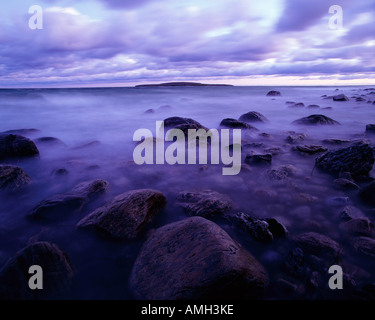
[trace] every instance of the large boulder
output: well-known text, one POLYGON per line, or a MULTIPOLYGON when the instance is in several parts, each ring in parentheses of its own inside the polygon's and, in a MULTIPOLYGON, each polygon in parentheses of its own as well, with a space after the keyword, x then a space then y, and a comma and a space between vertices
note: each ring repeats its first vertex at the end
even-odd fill
POLYGON ((73 268, 67 255, 55 244, 47 242, 36 242, 19 251, 16 255, 7 262, 0 272, 0 299, 15 300, 25 299, 29 300, 62 298, 68 291, 71 285, 74 274, 73 268), (34 265, 41 266, 43 273, 43 290, 31 290, 28 285, 31 274, 29 274, 29 268, 34 265))
POLYGON ((201 191, 188 191, 180 192, 177 197, 176 205, 182 207, 186 213, 190 216, 201 216, 206 218, 213 217, 217 215, 221 215, 233 208, 233 204, 231 200, 228 196, 224 195, 212 190, 203 190, 201 191))
POLYGON ((30 212, 29 216, 33 218, 39 218, 49 220, 57 220, 62 218, 73 212, 80 211, 84 206, 90 202, 91 198, 107 190, 109 185, 108 181, 102 180, 94 180, 80 183, 67 193, 54 195, 42 201, 35 207, 30 212))
POLYGON ((342 248, 337 242, 330 238, 324 235, 318 233, 312 232, 303 233, 298 235, 293 238, 293 240, 304 252, 320 256, 327 256, 332 258, 336 258, 341 254, 342 248))
POLYGON ((104 233, 112 238, 123 240, 124 239, 135 239, 151 219, 166 205, 166 198, 161 192, 150 189, 141 189, 129 191, 119 195, 109 202, 91 213, 78 222, 77 228, 94 229, 104 233))
POLYGON ((130 279, 130 285, 136 297, 141 299, 156 300, 219 299, 249 298, 259 298, 263 288, 268 284, 268 277, 262 265, 247 251, 237 243, 223 230, 216 224, 201 217, 193 217, 185 220, 173 223, 157 229, 145 243, 133 267, 130 279))
POLYGON ((29 139, 19 135, 9 134, 0 134, 0 160, 16 158, 16 159, 20 158, 29 157, 35 156, 39 154, 39 152, 33 141, 29 139))
POLYGON ((208 129, 195 120, 189 118, 175 117, 171 117, 164 120, 164 127, 172 129, 170 128, 178 129, 182 130, 185 134, 187 134, 189 129, 193 129, 197 130, 201 129, 208 130, 208 129))
POLYGON ((5 165, 0 165, 0 189, 11 190, 9 191, 14 191, 18 189, 31 183, 31 178, 27 175, 25 171, 19 167, 15 166, 5 165))
POLYGON ((239 121, 246 122, 266 122, 268 121, 267 118, 260 113, 255 111, 250 111, 252 112, 249 112, 240 116, 239 119, 239 121))
POLYGON ((341 149, 335 151, 329 152, 321 156, 316 159, 316 166, 321 169, 335 175, 345 172, 349 172, 353 177, 363 176, 367 176, 372 169, 374 162, 374 156, 372 148, 368 145, 358 145, 350 147, 341 149))
POLYGON ((257 130, 256 128, 249 124, 245 122, 230 118, 226 118, 221 121, 220 126, 236 129, 248 129, 257 130))
POLYGON ((340 124, 340 123, 326 116, 319 114, 314 114, 316 115, 311 115, 307 117, 302 118, 294 121, 293 124, 310 125, 336 125, 340 124))

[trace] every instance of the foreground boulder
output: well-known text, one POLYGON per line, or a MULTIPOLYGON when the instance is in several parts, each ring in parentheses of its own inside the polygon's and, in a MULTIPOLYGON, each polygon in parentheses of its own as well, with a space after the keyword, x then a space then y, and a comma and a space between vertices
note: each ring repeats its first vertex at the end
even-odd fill
POLYGON ((268 284, 268 277, 262 265, 248 252, 232 239, 227 233, 214 223, 200 217, 193 217, 188 219, 167 225, 156 230, 146 242, 143 247, 133 267, 130 279, 130 285, 136 297, 141 299, 156 300, 218 299, 253 298, 261 297, 262 289, 268 284))
POLYGON ((142 189, 129 191, 119 195, 105 205, 97 209, 78 222, 77 228, 92 228, 106 234, 112 238, 123 240, 124 239, 132 239, 136 238, 146 225, 166 204, 166 198, 161 192, 150 189, 142 189))
POLYGON ((316 166, 321 169, 330 173, 337 175, 344 172, 349 172, 353 178, 360 176, 367 176, 372 169, 374 162, 374 156, 373 151, 371 147, 367 145, 358 145, 326 153, 316 159, 316 166))
POLYGON ((240 116, 239 119, 239 121, 248 122, 267 122, 268 120, 267 118, 260 113, 258 112, 252 111, 250 112, 249 112, 240 116))
POLYGON ((226 118, 221 121, 220 126, 229 127, 227 128, 244 129, 248 129, 257 130, 256 128, 245 122, 230 118, 226 118))
POLYGON ((178 129, 182 130, 185 134, 187 134, 189 129, 193 129, 197 130, 202 129, 208 130, 208 129, 195 120, 189 118, 175 117, 171 117, 164 120, 164 124, 165 128, 171 128, 178 129))
POLYGON ((0 160, 6 159, 30 157, 35 156, 39 154, 39 152, 33 141, 29 140, 29 139, 19 135, 9 134, 0 134, 0 160))
POLYGON ((80 183, 67 193, 54 195, 42 201, 30 211, 30 217, 51 220, 55 220, 60 219, 73 212, 80 211, 84 206, 90 202, 91 198, 107 190, 109 185, 108 181, 102 180, 96 180, 80 183))
POLYGON ((71 264, 67 255, 55 244, 47 242, 36 242, 19 251, 16 255, 7 262, 0 272, 0 299, 15 300, 26 299, 30 300, 41 299, 50 299, 61 298, 70 288, 74 274, 71 264), (32 265, 37 265, 41 267, 43 271, 43 290, 30 290, 28 283, 30 278, 29 269, 32 265))
POLYGON ((231 200, 228 196, 224 195, 212 190, 205 190, 201 191, 188 191, 180 192, 177 196, 177 200, 176 205, 182 207, 186 213, 190 216, 201 216, 207 218, 212 217, 217 215, 221 215, 233 208, 233 204, 231 200))
POLYGON ((340 123, 326 116, 320 114, 316 114, 314 115, 310 115, 310 116, 299 119, 293 122, 293 124, 310 125, 336 125, 340 124, 340 123))
POLYGON ((15 166, 5 165, 0 165, 0 189, 11 190, 9 191, 14 191, 18 189, 31 183, 31 178, 27 175, 25 171, 19 167, 15 166))

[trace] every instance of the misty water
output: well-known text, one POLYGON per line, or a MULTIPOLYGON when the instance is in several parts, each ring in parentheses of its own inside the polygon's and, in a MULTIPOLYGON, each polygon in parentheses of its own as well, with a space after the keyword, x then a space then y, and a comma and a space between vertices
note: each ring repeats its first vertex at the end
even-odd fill
MULTIPOLYGON (((343 201, 367 211, 358 200, 355 192, 340 191, 333 188, 333 177, 314 169, 316 155, 303 155, 292 150, 293 145, 285 141, 289 131, 307 134, 302 144, 324 145, 333 150, 347 145, 330 145, 323 143, 323 139, 368 140, 373 145, 375 138, 365 134, 365 126, 375 120, 375 105, 367 102, 375 100, 364 87, 176 87, 155 87, 151 88, 34 89, 0 90, 0 132, 18 129, 38 129, 22 134, 35 142, 41 154, 38 158, 5 162, 21 166, 32 179, 32 184, 18 192, 0 192, 0 266, 18 251, 32 241, 43 240, 54 242, 68 254, 76 273, 73 290, 67 298, 80 299, 132 299, 127 284, 132 265, 149 231, 165 224, 186 218, 186 214, 174 204, 177 193, 184 190, 211 189, 230 196, 240 211, 249 212, 258 217, 275 217, 286 226, 290 236, 309 231, 322 233, 339 242, 345 249, 343 263, 351 273, 361 273, 360 281, 374 281, 374 263, 368 258, 362 257, 346 244, 346 240, 338 228, 340 210, 344 205, 343 201), (240 174, 233 176, 222 176, 221 165, 203 167, 199 165, 134 165, 133 160, 133 134, 137 129, 146 128, 155 133, 155 123, 172 116, 192 118, 208 128, 217 128, 224 118, 237 118, 248 111, 259 111, 270 121, 252 124, 260 131, 243 132, 243 157, 250 152, 265 153, 268 148, 281 147, 281 153, 273 156, 271 169, 283 165, 294 165, 297 171, 293 178, 285 184, 277 184, 266 178, 264 173, 271 168, 243 166, 240 174), (139 238, 133 241, 113 241, 97 233, 77 230, 75 226, 79 220, 120 193, 139 188, 152 188, 163 192, 169 203, 139 238), (57 221, 34 221, 27 218, 29 211, 42 200, 52 195, 69 191, 78 183, 93 179, 106 179, 110 184, 109 191, 92 202, 79 213, 66 213, 65 217, 57 221), (312 114, 323 114, 338 121, 341 125, 327 126, 304 126, 292 124, 293 121, 312 114), (337 102, 322 97, 342 93, 351 99, 347 102, 337 102), (55 137, 62 143, 37 142, 39 137, 55 137), (269 90, 279 90, 282 95, 277 97, 265 96, 269 90), (306 107, 292 107, 286 101, 302 102, 306 107), (66 169, 68 173, 60 176, 52 173, 59 169, 66 169), (367 101, 358 102, 354 98, 362 95, 367 101), (317 104, 320 108, 307 108, 317 104), (151 108, 155 112, 145 112, 151 108), (263 137, 260 133, 270 134, 263 137)), ((245 247, 262 263, 270 275, 271 280, 277 277, 280 265, 290 249, 289 239, 264 244, 254 241, 225 222, 218 219, 220 226, 245 247)), ((271 289, 265 293, 265 298, 289 298, 271 289)), ((304 298, 317 298, 306 294, 304 298)))

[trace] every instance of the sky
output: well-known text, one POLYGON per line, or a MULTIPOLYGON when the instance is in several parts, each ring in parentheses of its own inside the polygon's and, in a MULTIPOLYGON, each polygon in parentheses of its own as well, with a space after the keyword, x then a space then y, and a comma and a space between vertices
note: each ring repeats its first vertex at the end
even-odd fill
POLYGON ((375 0, 175 0, 16 0, 8 1, 2 0, 0 4, 0 88, 15 87, 74 87, 129 86, 145 83, 160 83, 172 81, 189 81, 209 83, 225 83, 237 85, 366 85, 375 84, 375 0), (29 13, 29 8, 37 4, 42 10, 40 15, 34 16, 35 12, 29 13), (338 11, 328 12, 332 5, 340 6, 342 10, 342 21, 338 11), (41 25, 42 29, 30 29, 30 22, 41 25))

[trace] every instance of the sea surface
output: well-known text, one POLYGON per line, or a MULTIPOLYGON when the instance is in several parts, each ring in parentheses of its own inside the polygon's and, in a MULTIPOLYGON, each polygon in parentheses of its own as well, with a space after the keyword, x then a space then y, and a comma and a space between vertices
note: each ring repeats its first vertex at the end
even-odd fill
MULTIPOLYGON (((291 131, 307 134, 302 144, 323 144, 323 139, 367 140, 374 145, 374 137, 365 135, 365 124, 375 123, 375 96, 364 90, 369 87, 146 87, 142 88, 34 89, 0 89, 0 132, 18 129, 38 129, 23 134, 34 141, 41 137, 55 137, 62 143, 36 143, 41 157, 13 162, 25 170, 34 182, 17 194, 0 193, 0 266, 19 250, 36 239, 56 242, 69 256, 77 273, 70 299, 133 299, 127 284, 132 265, 150 229, 186 218, 186 214, 174 204, 177 192, 196 189, 211 189, 229 195, 241 211, 251 212, 257 217, 275 217, 287 227, 290 235, 311 231, 322 233, 346 245, 338 228, 338 216, 342 201, 363 208, 354 195, 333 188, 332 177, 314 169, 315 155, 302 155, 294 151, 285 139, 291 131), (280 147, 283 153, 273 156, 272 167, 292 165, 298 170, 289 185, 277 185, 265 178, 266 169, 246 166, 236 176, 222 176, 221 166, 181 165, 148 165, 138 166, 133 163, 133 135, 136 130, 146 128, 155 133, 155 123, 172 116, 192 118, 208 128, 218 128, 224 118, 237 118, 250 111, 257 111, 265 116, 269 122, 252 124, 259 130, 243 134, 243 144, 250 144, 243 152, 243 156, 250 152, 263 153, 266 148, 280 147), (159 190, 167 196, 168 205, 137 240, 131 241, 113 241, 92 232, 81 232, 74 227, 77 222, 93 210, 120 193, 138 188, 151 188, 159 190), (110 190, 79 213, 67 213, 66 219, 56 222, 31 221, 27 216, 31 209, 48 196, 69 191, 77 184, 92 179, 106 179, 110 184, 110 190), (304 126, 292 124, 293 120, 314 114, 323 114, 339 122, 336 126, 304 126), (338 102, 321 97, 344 94, 351 99, 347 102, 338 102), (282 96, 271 97, 265 95, 271 90, 279 90, 282 96), (61 176, 53 174, 56 169, 66 169, 68 174, 61 176), (304 103, 305 107, 292 107, 287 101, 304 103), (366 101, 357 102, 355 98, 362 96, 366 101), (332 200, 338 197, 348 198, 345 200, 332 200), (320 105, 309 109, 308 105, 320 105), (260 135, 267 132, 268 137, 260 135)), ((281 263, 288 251, 287 245, 280 242, 268 245, 258 244, 223 222, 221 226, 235 239, 250 250, 272 276, 276 277, 281 263)), ((374 265, 348 248, 344 261, 354 269, 359 268, 368 274, 369 281, 375 279, 374 265)), ((271 290, 264 298, 286 298, 271 290)), ((339 147, 327 145, 331 150, 339 147)))

